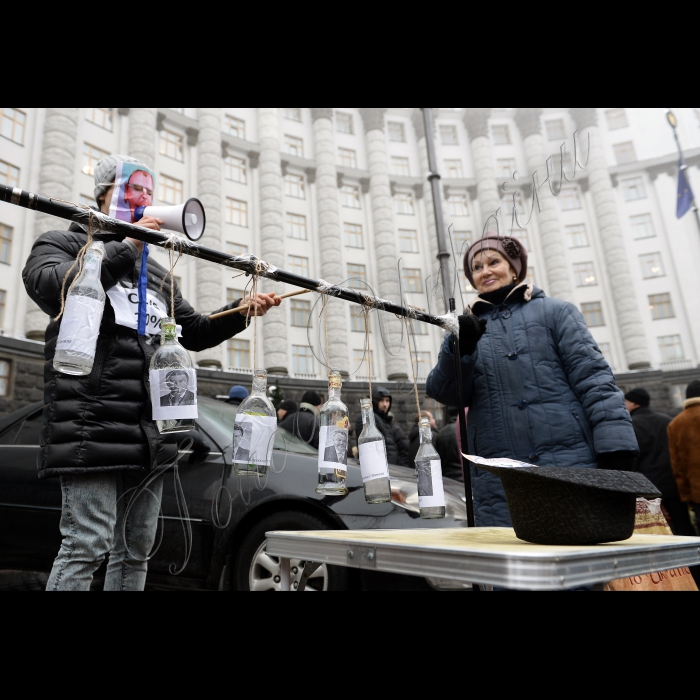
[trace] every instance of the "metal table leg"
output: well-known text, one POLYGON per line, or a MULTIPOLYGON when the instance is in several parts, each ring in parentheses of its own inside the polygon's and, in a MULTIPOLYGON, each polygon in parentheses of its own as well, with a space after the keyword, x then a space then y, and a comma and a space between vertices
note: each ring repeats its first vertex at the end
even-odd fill
POLYGON ((313 574, 322 564, 318 563, 307 561, 304 566, 303 572, 298 587, 297 592, 302 592, 304 591, 309 579, 313 574))
POLYGON ((291 574, 290 576, 291 563, 290 559, 280 558, 280 590, 288 592, 291 591, 291 574))

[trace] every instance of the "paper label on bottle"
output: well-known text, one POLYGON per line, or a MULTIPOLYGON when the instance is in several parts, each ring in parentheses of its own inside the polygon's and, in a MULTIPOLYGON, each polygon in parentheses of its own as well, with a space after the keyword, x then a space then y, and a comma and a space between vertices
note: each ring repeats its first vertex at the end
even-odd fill
POLYGON ((422 508, 445 507, 445 501, 441 465, 441 459, 416 461, 418 485, 419 507, 422 508))
POLYGON ((66 300, 64 311, 61 322, 56 350, 60 350, 83 353, 94 358, 104 306, 103 302, 94 298, 77 295, 69 295, 66 300))
POLYGON ((359 445, 359 456, 363 483, 389 477, 388 464, 386 453, 385 444, 383 440, 373 441, 359 445))
POLYGON ((153 419, 160 420, 194 419, 198 418, 197 401, 197 378, 195 369, 156 369, 149 371, 150 389, 153 419))
MULTIPOLYGON (((137 287, 131 288, 118 284, 107 291, 107 295, 114 310, 116 324, 136 330, 138 326, 138 305, 139 297, 137 287)), ((160 320, 170 314, 163 299, 155 294, 152 290, 147 290, 147 313, 146 336, 156 336, 161 333, 160 320)), ((177 326, 177 336, 182 337, 181 326, 177 326)))
POLYGON ((347 470, 348 429, 343 427, 331 426, 321 426, 319 434, 319 445, 318 466, 319 470, 332 471, 340 472, 344 476, 347 470))
POLYGON ((236 415, 233 434, 233 463, 261 465, 270 466, 277 424, 275 417, 246 415, 239 411, 236 415))

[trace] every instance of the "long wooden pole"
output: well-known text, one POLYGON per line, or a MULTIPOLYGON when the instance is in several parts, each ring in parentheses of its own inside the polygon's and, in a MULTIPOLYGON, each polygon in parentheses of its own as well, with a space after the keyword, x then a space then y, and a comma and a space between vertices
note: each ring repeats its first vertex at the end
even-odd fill
MULTIPOLYGON (((235 308, 208 316, 212 320, 244 311, 250 308, 252 304, 245 304, 235 308)), ((273 299, 283 299, 305 294, 309 293, 313 290, 304 289, 279 295, 273 294, 273 299)))

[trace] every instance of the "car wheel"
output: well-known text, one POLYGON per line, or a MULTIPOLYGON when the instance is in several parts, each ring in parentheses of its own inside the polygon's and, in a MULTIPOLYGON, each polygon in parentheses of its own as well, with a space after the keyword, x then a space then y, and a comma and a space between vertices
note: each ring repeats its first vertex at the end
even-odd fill
MULTIPOLYGON (((235 590, 244 591, 281 591, 280 564, 279 557, 270 556, 266 552, 265 532, 283 530, 300 531, 333 529, 326 522, 314 516, 302 512, 292 511, 285 511, 268 516, 254 526, 242 541, 235 564, 233 580, 235 590)), ((324 564, 310 577, 305 591, 337 591, 349 589, 349 573, 344 567, 328 566, 324 564)), ((298 559, 291 559, 291 579, 292 591, 297 588, 303 572, 303 562, 298 559)))

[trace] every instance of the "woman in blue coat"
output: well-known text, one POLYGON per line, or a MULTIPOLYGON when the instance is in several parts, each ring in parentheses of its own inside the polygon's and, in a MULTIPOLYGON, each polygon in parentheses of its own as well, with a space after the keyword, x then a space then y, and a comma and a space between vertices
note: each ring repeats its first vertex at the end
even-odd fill
MULTIPOLYGON (((601 468, 631 470, 638 448, 629 413, 609 367, 577 308, 571 303, 546 297, 543 291, 526 283, 528 253, 518 240, 489 233, 470 247, 464 259, 466 277, 480 294, 460 320, 459 343, 465 401, 469 408, 468 431, 470 453, 485 458, 510 458, 541 466, 601 468)), ((472 466, 476 526, 509 527, 511 523, 500 478, 472 466)), ((446 336, 438 361, 427 381, 427 395, 448 406, 458 406, 451 335, 446 336)))

